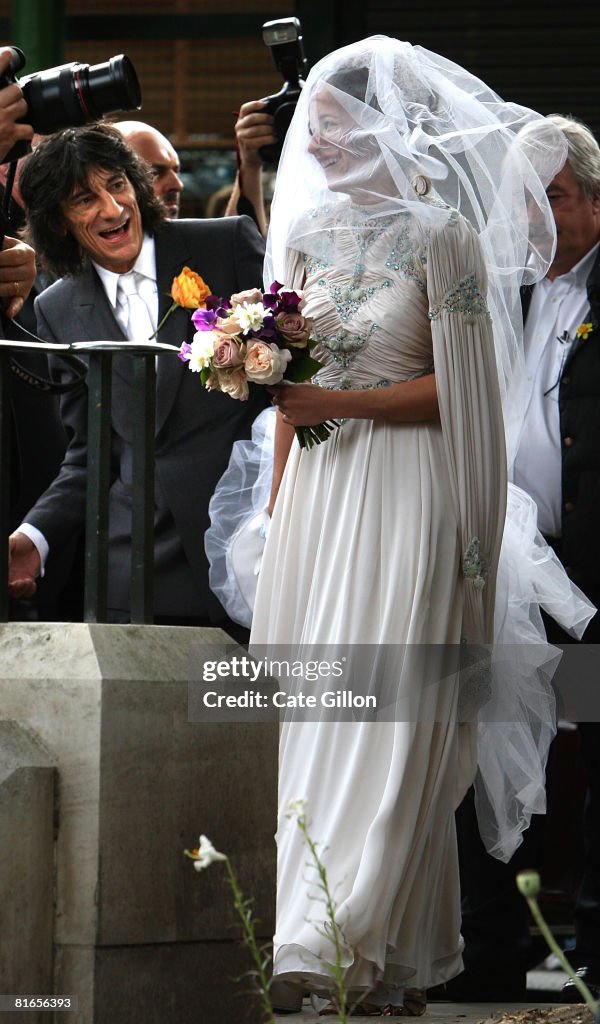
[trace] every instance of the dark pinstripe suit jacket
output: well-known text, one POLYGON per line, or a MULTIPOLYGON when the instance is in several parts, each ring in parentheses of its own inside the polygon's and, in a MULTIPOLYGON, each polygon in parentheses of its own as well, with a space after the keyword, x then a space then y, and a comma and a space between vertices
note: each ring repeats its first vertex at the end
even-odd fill
MULTIPOLYGON (((155 443, 155 612, 183 617, 206 616, 216 621, 225 614, 209 589, 203 535, 208 525, 208 503, 216 484, 227 465, 233 441, 250 435, 251 422, 268 401, 265 389, 256 388, 247 402, 235 401, 225 395, 203 390, 198 377, 173 355, 158 356, 155 443)), ((171 304, 169 294, 173 278, 187 265, 201 274, 214 293, 223 296, 262 284, 263 240, 248 217, 213 220, 166 221, 155 234, 159 300, 158 323, 171 304)), ((124 356, 114 360, 112 406, 112 449, 114 477, 110 494, 110 558, 109 607, 128 609, 131 556, 131 360, 124 356)), ((85 520, 87 393, 83 390, 62 400, 62 418, 72 438, 60 473, 25 518, 45 534, 52 549, 64 543, 85 520)), ((124 340, 96 271, 90 265, 80 276, 63 278, 35 300, 39 334, 48 341, 69 343, 87 340, 124 340)), ((160 332, 157 340, 179 346, 183 340, 191 340, 194 330, 189 311, 177 308, 160 332)), ((53 375, 63 378, 67 372, 56 359, 51 361, 53 375)))

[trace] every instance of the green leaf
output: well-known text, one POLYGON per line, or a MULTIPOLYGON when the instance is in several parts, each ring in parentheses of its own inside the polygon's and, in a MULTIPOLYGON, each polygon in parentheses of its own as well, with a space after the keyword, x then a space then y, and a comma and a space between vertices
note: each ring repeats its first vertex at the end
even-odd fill
POLYGON ((297 359, 293 359, 288 365, 285 374, 285 379, 295 383, 300 383, 308 380, 314 376, 316 372, 321 369, 323 364, 307 355, 297 359))

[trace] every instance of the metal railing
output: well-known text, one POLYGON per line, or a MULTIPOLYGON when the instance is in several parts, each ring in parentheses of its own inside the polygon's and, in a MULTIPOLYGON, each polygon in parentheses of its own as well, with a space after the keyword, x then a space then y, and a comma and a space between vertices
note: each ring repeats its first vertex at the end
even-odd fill
POLYGON ((88 404, 87 483, 85 537, 84 621, 105 622, 107 617, 109 509, 109 494, 111 482, 111 392, 113 355, 125 355, 133 358, 132 445, 132 526, 131 623, 151 623, 153 619, 154 565, 154 448, 156 389, 155 356, 160 353, 178 354, 177 347, 160 343, 96 341, 68 345, 0 340, 0 536, 4 538, 0 545, 0 621, 7 621, 9 609, 8 584, 8 543, 10 508, 11 409, 11 357, 24 350, 51 353, 57 356, 86 356, 88 362, 87 377, 88 404))

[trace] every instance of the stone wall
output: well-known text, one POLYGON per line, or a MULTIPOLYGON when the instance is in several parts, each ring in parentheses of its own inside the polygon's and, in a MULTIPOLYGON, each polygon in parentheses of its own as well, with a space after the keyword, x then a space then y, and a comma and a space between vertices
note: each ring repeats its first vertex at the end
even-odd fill
MULTIPOLYGON (((182 1024, 247 1018, 235 979, 248 965, 221 864, 198 875, 182 849, 196 845, 201 831, 231 857, 246 893, 254 895, 264 941, 272 935, 274 909, 277 725, 191 723, 187 714, 188 660, 192 646, 227 638, 216 630, 126 625, 15 623, 0 625, 0 718, 15 719, 36 735, 58 768, 59 796, 56 842, 54 941, 54 993, 78 996, 80 1010, 68 1020, 80 1024, 121 1024, 142 1018, 145 1024, 182 1024)), ((23 962, 15 970, 15 984, 28 976, 23 962)), ((0 832, 1 859, 5 854, 7 838, 0 832)), ((2 991, 14 992, 7 978, 2 991)))

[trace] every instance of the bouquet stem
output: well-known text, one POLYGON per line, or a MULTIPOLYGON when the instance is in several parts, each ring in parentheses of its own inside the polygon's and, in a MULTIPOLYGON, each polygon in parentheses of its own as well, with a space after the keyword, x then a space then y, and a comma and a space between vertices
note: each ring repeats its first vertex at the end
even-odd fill
POLYGON ((337 420, 329 420, 317 425, 296 427, 295 431, 300 447, 310 449, 316 444, 320 443, 328 439, 329 435, 341 425, 337 420))

